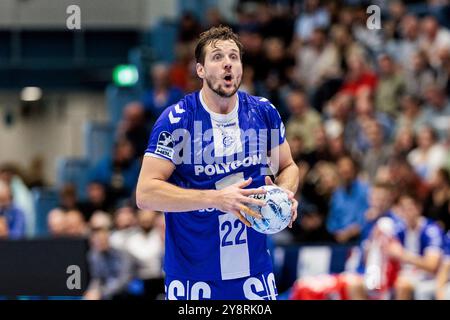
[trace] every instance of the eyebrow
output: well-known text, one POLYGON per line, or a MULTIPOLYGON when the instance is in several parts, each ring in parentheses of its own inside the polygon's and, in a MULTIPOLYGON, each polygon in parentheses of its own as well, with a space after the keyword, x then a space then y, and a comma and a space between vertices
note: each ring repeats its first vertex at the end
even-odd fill
MULTIPOLYGON (((212 50, 211 53, 217 52, 218 51, 222 51, 222 49, 218 48, 216 48, 212 50)), ((238 50, 237 50, 233 48, 233 49, 230 50, 237 53, 238 53, 238 50)))

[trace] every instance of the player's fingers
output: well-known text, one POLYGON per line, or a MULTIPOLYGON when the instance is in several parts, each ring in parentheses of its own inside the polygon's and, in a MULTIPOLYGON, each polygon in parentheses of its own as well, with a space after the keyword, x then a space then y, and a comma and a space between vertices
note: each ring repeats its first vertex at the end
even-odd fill
POLYGON ((291 209, 291 216, 292 214, 291 220, 289 224, 289 228, 293 228, 292 227, 293 222, 297 219, 297 212, 298 204, 297 200, 293 199, 293 201, 291 209))
POLYGON ((250 227, 252 226, 250 222, 238 211, 237 210, 233 210, 232 213, 236 215, 240 221, 246 225, 246 226, 250 227))
POLYGON ((246 206, 244 205, 240 205, 239 208, 239 210, 253 217, 260 219, 263 217, 258 213, 252 210, 246 206))
POLYGON ((266 202, 262 200, 255 199, 250 197, 242 197, 241 200, 241 202, 249 204, 251 204, 262 207, 266 205, 266 202))
POLYGON ((258 189, 245 189, 241 190, 241 194, 245 196, 249 196, 255 194, 265 194, 267 192, 266 190, 261 188, 256 188, 258 189))
POLYGON ((252 179, 250 176, 248 179, 237 183, 237 186, 240 188, 244 188, 248 186, 252 183, 252 179))
POLYGON ((298 206, 298 201, 295 199, 290 200, 292 201, 292 203, 291 208, 294 213, 294 211, 297 212, 298 206))
POLYGON ((271 180, 270 176, 265 176, 265 184, 268 185, 274 185, 273 181, 271 180))
POLYGON ((289 224, 289 228, 292 228, 293 223, 293 221, 294 223, 297 218, 297 212, 296 210, 292 212, 292 216, 291 220, 289 224))
POLYGON ((287 194, 288 195, 288 199, 293 200, 294 198, 294 193, 291 191, 287 189, 283 189, 287 194))

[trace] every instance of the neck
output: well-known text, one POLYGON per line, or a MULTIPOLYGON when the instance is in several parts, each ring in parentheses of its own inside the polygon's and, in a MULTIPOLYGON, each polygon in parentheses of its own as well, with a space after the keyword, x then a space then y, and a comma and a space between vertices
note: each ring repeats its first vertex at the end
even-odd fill
POLYGON ((214 112, 221 114, 226 114, 232 111, 236 103, 237 93, 230 97, 221 97, 214 92, 205 84, 200 92, 204 101, 210 109, 214 112))
POLYGON ((420 147, 421 150, 426 152, 427 151, 433 146, 431 144, 430 146, 426 146, 420 147))
POLYGON ((306 110, 300 110, 302 111, 298 111, 296 114, 296 117, 299 118, 303 118, 306 113, 306 110))
POLYGON ((351 188, 352 184, 354 183, 355 179, 353 179, 349 181, 345 181, 344 183, 344 187, 347 189, 351 188))
POLYGON ((319 45, 315 45, 314 48, 317 52, 321 52, 325 46, 322 44, 317 44, 319 45))
POLYGON ((417 230, 417 229, 419 226, 422 220, 422 219, 423 218, 419 217, 414 220, 412 222, 410 226, 412 230, 417 230))
POLYGON ((414 118, 418 115, 419 111, 418 109, 412 109, 414 110, 410 110, 408 114, 407 112, 407 116, 410 118, 414 118))
POLYGON ((154 86, 154 90, 157 91, 165 91, 167 90, 169 86, 164 83, 155 83, 154 86))
POLYGON ((377 150, 381 149, 383 145, 382 142, 377 142, 373 144, 372 147, 374 150, 377 150))

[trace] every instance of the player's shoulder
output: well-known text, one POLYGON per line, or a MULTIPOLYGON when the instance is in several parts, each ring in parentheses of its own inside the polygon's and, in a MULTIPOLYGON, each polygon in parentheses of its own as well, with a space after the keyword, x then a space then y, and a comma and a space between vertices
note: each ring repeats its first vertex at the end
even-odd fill
POLYGON ((438 223, 437 224, 434 220, 424 217, 423 216, 424 220, 424 230, 437 230, 441 232, 442 234, 442 230, 438 223))
POLYGON ((450 230, 448 231, 444 234, 444 239, 443 239, 446 246, 448 246, 450 250, 450 230))
POLYGON ((443 243, 444 241, 444 245, 448 253, 449 256, 450 254, 450 229, 444 236, 443 243))
POLYGON ((195 108, 197 107, 196 102, 196 92, 185 95, 182 99, 181 99, 175 103, 167 107, 163 112, 157 121, 158 122, 167 122, 171 125, 177 127, 184 127, 194 113, 195 108))
POLYGON ((255 96, 248 94, 244 92, 239 92, 240 103, 243 102, 249 110, 250 113, 254 113, 260 115, 258 116, 271 125, 272 127, 274 123, 276 127, 283 126, 281 123, 281 118, 279 113, 276 107, 271 103, 269 99, 261 96, 255 96))
POLYGON ((391 218, 394 223, 394 225, 396 228, 397 229, 405 230, 407 226, 406 225, 404 220, 396 213, 392 211, 389 211, 387 215, 387 217, 391 218))
POLYGON ((191 93, 186 95, 175 103, 167 107, 163 112, 167 115, 171 113, 174 114, 181 115, 185 116, 191 113, 192 113, 193 109, 195 109, 195 93, 191 93))
POLYGON ((426 235, 431 238, 442 238, 443 236, 443 231, 439 225, 431 219, 425 218, 425 225, 423 230, 426 235))
POLYGON ((276 107, 266 98, 261 96, 257 96, 251 95, 245 92, 239 91, 239 98, 240 100, 245 102, 250 108, 259 108, 257 109, 263 111, 267 110, 274 109, 276 110, 276 107))

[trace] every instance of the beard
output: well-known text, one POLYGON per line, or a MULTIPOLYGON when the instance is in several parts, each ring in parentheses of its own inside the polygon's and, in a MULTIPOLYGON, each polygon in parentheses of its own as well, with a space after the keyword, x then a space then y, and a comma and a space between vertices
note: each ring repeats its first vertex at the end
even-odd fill
POLYGON ((206 82, 209 88, 219 96, 223 98, 228 98, 234 95, 238 90, 241 84, 241 80, 235 85, 233 91, 229 93, 225 92, 221 84, 218 84, 215 88, 211 80, 212 79, 206 78, 206 82))

